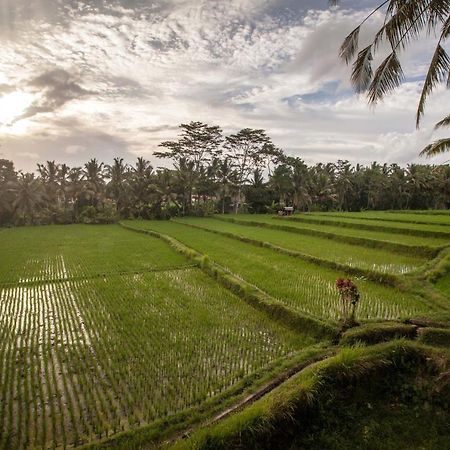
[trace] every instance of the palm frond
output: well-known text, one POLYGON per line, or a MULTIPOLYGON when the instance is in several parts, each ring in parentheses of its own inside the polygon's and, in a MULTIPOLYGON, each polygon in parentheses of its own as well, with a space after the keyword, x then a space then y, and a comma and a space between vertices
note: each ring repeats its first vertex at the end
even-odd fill
POLYGON ((428 33, 437 28, 440 23, 449 23, 450 6, 450 2, 447 0, 431 0, 430 3, 428 19, 428 33))
POLYGON ((420 152, 420 156, 432 157, 433 156, 450 151, 450 138, 445 138, 436 141, 432 143, 427 146, 420 152))
POLYGON ((443 47, 439 44, 438 44, 433 55, 422 90, 421 96, 419 102, 416 117, 416 127, 419 127, 420 121, 424 111, 426 100, 428 96, 439 82, 448 82, 448 78, 450 70, 450 59, 443 47))
POLYGON ((369 87, 368 99, 370 104, 375 104, 387 94, 400 85, 404 77, 402 68, 395 51, 393 51, 379 66, 376 71, 372 81, 369 87))
POLYGON ((370 45, 358 53, 358 56, 353 65, 353 69, 351 77, 351 81, 355 88, 358 93, 366 91, 370 84, 373 75, 372 64, 371 64, 373 59, 372 54, 372 45, 370 45))
POLYGON ((345 39, 341 46, 339 56, 348 64, 354 55, 358 47, 359 34, 360 30, 360 26, 356 27, 345 39))
POLYGON ((387 15, 392 17, 386 23, 384 27, 386 36, 390 43, 392 48, 396 49, 399 47, 403 48, 413 39, 418 37, 420 33, 427 24, 428 14, 425 13, 430 6, 430 0, 391 0, 388 7, 387 15))
POLYGON ((450 115, 447 116, 436 124, 435 127, 435 129, 441 128, 446 126, 450 126, 450 115))

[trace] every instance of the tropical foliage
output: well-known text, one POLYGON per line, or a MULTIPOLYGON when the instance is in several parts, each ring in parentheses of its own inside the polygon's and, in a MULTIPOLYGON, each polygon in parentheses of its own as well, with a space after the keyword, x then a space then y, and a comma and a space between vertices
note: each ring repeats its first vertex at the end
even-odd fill
POLYGON ((347 161, 340 160, 335 163, 319 163, 309 167, 301 158, 288 156, 275 146, 264 130, 245 129, 223 139, 221 128, 198 122, 180 125, 180 139, 161 143, 166 150, 155 154, 174 167, 155 168, 144 158, 139 157, 134 165, 126 164, 122 158, 115 158, 110 166, 93 158, 81 167, 71 167, 51 161, 38 165, 36 173, 24 173, 15 169, 12 161, 0 160, 0 224, 109 223, 121 218, 164 218, 189 215, 203 216, 215 212, 276 212, 279 208, 289 205, 301 211, 357 211, 363 209, 413 209, 450 208, 450 165, 409 165, 405 168, 375 162, 368 166, 352 165, 347 161))
MULTIPOLYGON (((367 92, 369 103, 374 104, 400 85, 404 80, 404 75, 399 57, 400 53, 424 33, 434 33, 437 37, 437 43, 432 55, 423 84, 416 114, 416 125, 418 129, 425 110, 425 105, 429 96, 438 84, 445 84, 450 88, 450 57, 446 52, 444 44, 450 35, 450 3, 446 0, 385 0, 366 17, 345 39, 340 50, 340 56, 347 64, 354 60, 351 80, 357 92, 367 92), (358 44, 360 31, 363 25, 378 11, 384 11, 384 21, 382 26, 375 34, 370 44, 360 50, 358 44), (372 65, 375 56, 379 50, 387 47, 380 45, 386 41, 388 50, 378 67, 374 71, 372 65)), ((421 155, 432 156, 450 150, 450 138, 443 138, 432 143, 422 150, 421 155)), ((437 128, 449 125, 450 121, 448 116, 436 125, 437 128)), ((335 0, 329 3, 335 4, 339 2, 335 0)))

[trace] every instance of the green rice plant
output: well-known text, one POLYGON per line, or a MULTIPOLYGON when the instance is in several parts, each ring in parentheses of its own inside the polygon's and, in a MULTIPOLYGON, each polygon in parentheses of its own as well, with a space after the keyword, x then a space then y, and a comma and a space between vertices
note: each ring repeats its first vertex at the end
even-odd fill
MULTIPOLYGON (((150 260, 170 270, 125 272, 119 263, 117 273, 94 277, 71 276, 71 265, 60 259, 49 258, 26 277, 20 277, 21 265, 10 271, 19 282, 0 285, 0 448, 75 446, 107 438, 120 432, 167 420, 191 408, 199 407, 218 396, 224 396, 239 383, 270 366, 291 357, 295 352, 315 342, 306 334, 292 331, 274 322, 220 286, 197 269, 190 267, 161 240, 137 235, 141 247, 155 250, 150 260), (179 269, 169 269, 174 260, 179 263, 179 269)), ((191 250, 191 255, 208 271, 213 266, 208 257, 191 250)), ((91 258, 92 266, 87 273, 101 273, 103 259, 98 255, 91 258)), ((48 253, 56 252, 60 242, 47 239, 48 253)), ((187 247, 168 237, 169 243, 186 253, 187 247)), ((28 259, 35 259, 40 250, 38 245, 28 253, 28 259)), ((111 232, 113 236, 122 235, 113 227, 104 227, 103 233, 111 232)), ((132 249, 136 234, 123 230, 129 238, 132 249)), ((66 248, 63 253, 69 259, 76 249, 66 248)), ((47 227, 47 232, 52 234, 52 227, 47 227)))
POLYGON ((390 222, 374 220, 369 222, 367 220, 350 217, 334 217, 330 215, 298 214, 283 219, 289 221, 297 221, 307 223, 323 224, 326 225, 330 224, 335 226, 353 228, 361 230, 378 231, 382 231, 397 234, 404 234, 422 237, 434 237, 443 238, 450 242, 450 231, 447 226, 440 224, 421 224, 398 222, 392 221, 390 222))
POLYGON ((64 280, 69 277, 81 279, 92 276, 107 276, 108 274, 129 273, 152 270, 171 269, 190 265, 183 257, 173 252, 167 252, 166 245, 159 240, 151 241, 144 236, 128 233, 117 225, 98 226, 94 225, 67 225, 61 226, 54 225, 37 227, 24 227, 5 230, 0 241, 0 284, 64 280))
POLYGON ((349 228, 325 225, 313 224, 295 221, 290 221, 267 215, 239 215, 237 218, 228 216, 214 216, 215 219, 250 226, 257 226, 270 229, 280 230, 303 235, 317 236, 327 239, 365 247, 385 249, 392 252, 427 258, 435 257, 448 243, 447 239, 416 237, 405 235, 393 235, 389 233, 360 230, 349 228))
POLYGON ((438 214, 441 211, 430 211, 430 214, 425 214, 420 212, 410 211, 399 211, 395 212, 381 211, 364 211, 362 212, 332 212, 314 213, 314 216, 318 216, 342 218, 347 218, 360 219, 372 221, 377 221, 396 222, 410 224, 420 224, 424 225, 431 224, 435 224, 445 226, 450 226, 450 214, 438 214))
POLYGON ((397 254, 380 249, 348 244, 319 237, 259 227, 247 227, 239 224, 206 218, 186 218, 175 220, 178 222, 198 227, 219 233, 251 243, 255 245, 266 246, 273 244, 273 248, 277 247, 296 251, 299 257, 303 257, 314 262, 325 264, 328 260, 336 265, 347 266, 349 270, 353 268, 362 269, 360 275, 364 273, 368 277, 371 272, 375 272, 375 278, 380 278, 380 274, 403 274, 416 270, 425 263, 425 259, 417 256, 397 254))
POLYGON ((389 322, 391 323, 373 323, 358 327, 352 328, 343 333, 341 337, 340 344, 345 345, 354 345, 360 342, 366 344, 377 344, 381 342, 404 338, 415 339, 417 335, 417 326, 408 324, 389 322))
MULTIPOLYGON (((343 276, 344 274, 280 254, 265 248, 260 248, 226 237, 211 234, 211 239, 205 239, 205 234, 179 223, 150 221, 127 222, 141 229, 148 229, 170 235, 197 251, 208 254, 211 259, 234 274, 241 276, 244 280, 256 286, 284 304, 301 312, 323 319, 338 320, 340 312, 338 293, 334 285, 336 279, 343 276)), ((411 316, 431 312, 434 306, 429 304, 423 298, 361 279, 357 279, 362 298, 359 313, 361 319, 375 318, 382 319, 395 319, 404 316, 411 316)))

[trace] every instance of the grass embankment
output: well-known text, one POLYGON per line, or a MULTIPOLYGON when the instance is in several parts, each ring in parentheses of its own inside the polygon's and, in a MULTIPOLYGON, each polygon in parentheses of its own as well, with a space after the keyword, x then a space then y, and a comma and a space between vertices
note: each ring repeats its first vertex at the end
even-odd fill
POLYGON ((358 245, 383 249, 394 252, 409 255, 416 255, 420 257, 428 258, 436 256, 444 247, 449 245, 448 240, 441 238, 417 237, 404 234, 392 234, 387 232, 360 230, 352 228, 346 228, 335 226, 314 224, 294 221, 290 221, 270 215, 242 215, 234 216, 228 215, 224 216, 216 215, 214 219, 229 221, 245 225, 254 226, 258 226, 325 238, 354 245, 358 245))
POLYGON ((192 449, 200 450, 239 449, 273 449, 296 448, 320 449, 327 448, 393 449, 402 448, 418 448, 429 449, 446 448, 450 438, 450 411, 449 406, 450 386, 444 375, 448 369, 448 359, 429 348, 410 342, 398 341, 366 348, 362 347, 343 349, 338 355, 312 365, 302 371, 252 405, 217 424, 198 430, 187 439, 177 442, 172 448, 177 450, 192 449))
MULTIPOLYGON (((147 221, 127 221, 131 226, 167 234, 173 237, 199 252, 207 255, 210 259, 268 294, 290 308, 322 319, 336 321, 340 316, 340 305, 338 295, 334 285, 336 278, 344 276, 344 273, 329 269, 276 252, 270 249, 257 247, 223 236, 215 235, 207 231, 200 233, 195 229, 179 223, 147 221), (210 234, 211 238, 207 239, 205 233, 210 234)), ((358 315, 361 319, 395 319, 430 313, 435 306, 418 296, 362 279, 358 279, 358 284, 363 300, 358 315)))
POLYGON ((269 246, 273 249, 280 251, 285 250, 295 256, 322 264, 333 264, 333 268, 344 270, 361 269, 360 275, 369 275, 373 273, 376 279, 385 274, 402 274, 416 270, 424 264, 426 260, 420 257, 398 254, 384 250, 359 246, 325 239, 320 237, 289 233, 285 231, 256 227, 249 228, 241 224, 215 220, 211 218, 182 218, 175 221, 195 226, 249 242, 261 246, 269 246))
POLYGON ((445 226, 450 226, 450 214, 443 214, 439 215, 435 214, 430 214, 416 213, 412 211, 400 211, 393 213, 394 212, 378 211, 364 211, 362 212, 324 212, 310 213, 316 216, 324 216, 342 218, 350 218, 367 220, 372 221, 379 221, 396 222, 410 224, 432 225, 433 224, 445 226))
POLYGON ((290 222, 295 221, 303 223, 313 223, 323 225, 331 225, 346 228, 353 228, 361 230, 388 232, 394 234, 403 234, 420 237, 443 238, 450 242, 450 231, 447 226, 436 224, 420 224, 396 222, 375 221, 369 222, 363 219, 343 217, 335 218, 337 217, 309 214, 298 214, 282 219, 290 222))

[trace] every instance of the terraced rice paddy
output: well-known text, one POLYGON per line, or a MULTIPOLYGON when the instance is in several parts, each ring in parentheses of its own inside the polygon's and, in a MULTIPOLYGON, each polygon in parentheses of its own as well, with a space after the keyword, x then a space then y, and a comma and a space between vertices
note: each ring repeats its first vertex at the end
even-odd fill
POLYGON ((434 232, 437 236, 442 234, 444 238, 450 239, 450 230, 446 224, 440 223, 423 223, 405 222, 376 220, 368 221, 364 217, 363 219, 352 216, 353 217, 337 217, 333 215, 317 215, 309 213, 310 214, 298 214, 286 219, 289 220, 296 220, 307 223, 316 223, 331 224, 341 226, 358 228, 359 227, 370 227, 374 230, 378 229, 382 230, 388 228, 390 232, 402 232, 408 234, 415 234, 420 235, 420 233, 428 234, 432 237, 434 232))
MULTIPOLYGON (((334 285, 336 279, 345 274, 328 269, 285 255, 277 253, 270 249, 254 247, 234 239, 213 234, 208 235, 181 223, 149 221, 133 222, 133 226, 158 231, 174 237, 188 246, 208 256, 222 266, 265 291, 283 303, 295 309, 321 318, 334 320, 338 319, 340 312, 339 298, 334 285)), ((361 279, 357 281, 364 300, 359 311, 359 316, 363 318, 392 319, 407 315, 424 314, 430 311, 430 306, 417 296, 365 280, 361 279)))
POLYGON ((450 214, 443 210, 439 215, 439 211, 432 211, 428 212, 422 211, 415 212, 407 211, 400 212, 377 211, 365 211, 363 212, 343 212, 321 213, 313 213, 313 216, 361 219, 372 221, 373 220, 378 221, 399 222, 411 224, 436 224, 446 226, 450 226, 450 214))
POLYGON ((382 321, 448 313, 447 300, 450 294, 449 274, 438 277, 435 287, 420 277, 437 264, 446 267, 444 259, 429 260, 444 246, 450 246, 450 240, 440 236, 419 236, 390 232, 392 223, 415 230, 426 229, 432 233, 436 226, 450 231, 450 216, 433 215, 429 224, 413 223, 418 215, 423 223, 430 218, 427 214, 364 213, 356 218, 330 215, 319 224, 262 216, 238 215, 246 225, 229 222, 235 216, 178 219, 174 221, 123 221, 136 231, 151 230, 174 239, 188 247, 184 255, 173 250, 178 244, 114 225, 96 226, 78 225, 7 229, 0 231, 0 450, 69 447, 118 436, 121 431, 157 433, 171 424, 181 423, 196 414, 207 416, 220 408, 221 401, 235 402, 244 386, 255 390, 264 373, 278 373, 283 365, 287 367, 301 352, 319 343, 310 329, 281 320, 248 299, 243 291, 224 284, 201 261, 210 261, 263 294, 281 308, 336 330, 342 311, 334 281, 347 275, 346 270, 359 270, 353 277, 361 293, 358 320, 382 321), (257 224, 288 224, 295 231, 257 226, 257 224), (376 222, 379 231, 359 229, 360 224, 376 222), (201 260, 185 257, 195 250, 202 255, 201 260), (432 293, 427 296, 417 288, 417 283, 432 293), (351 228, 341 225, 347 220, 353 224, 351 228))
POLYGON ((206 218, 185 218, 177 221, 184 223, 219 232, 231 233, 235 235, 270 243, 284 248, 293 250, 316 257, 332 261, 352 267, 367 269, 383 273, 403 274, 416 270, 425 263, 425 258, 412 255, 402 255, 375 248, 364 248, 360 246, 347 244, 320 237, 290 233, 285 231, 253 227, 248 227, 238 224, 206 218))
POLYGON ((313 342, 310 338, 277 325, 207 277, 198 269, 187 267, 186 260, 159 240, 125 231, 116 226, 106 227, 72 226, 64 229, 64 244, 58 239, 59 227, 10 230, 8 241, 1 240, 1 254, 17 262, 17 275, 0 287, 0 448, 7 450, 18 448, 42 448, 79 444, 151 423, 197 405, 233 386, 244 377, 313 342), (77 252, 77 242, 81 248, 80 255, 90 246, 110 249, 102 253, 93 253, 81 264, 82 259, 70 257, 77 252), (26 248, 22 239, 26 233, 47 237, 45 246, 41 240, 30 239, 26 248), (138 256, 128 273, 122 273, 134 254, 138 256), (129 257, 121 240, 123 236, 127 237, 129 257), (146 253, 149 261, 138 259, 146 253), (40 251, 45 249, 47 253, 40 259, 40 251), (28 265, 28 259, 39 262, 28 265), (80 272, 89 276, 79 278, 80 272))
POLYGON ((245 215, 243 214, 238 216, 238 220, 263 223, 276 224, 281 224, 296 228, 311 230, 333 234, 340 236, 345 236, 397 243, 405 245, 414 246, 420 245, 427 246, 436 247, 448 245, 450 239, 445 237, 415 236, 404 234, 394 234, 384 230, 380 226, 380 231, 366 230, 355 228, 350 228, 340 227, 338 224, 330 222, 330 224, 317 224, 304 222, 290 221, 284 218, 279 219, 269 215, 245 215))

